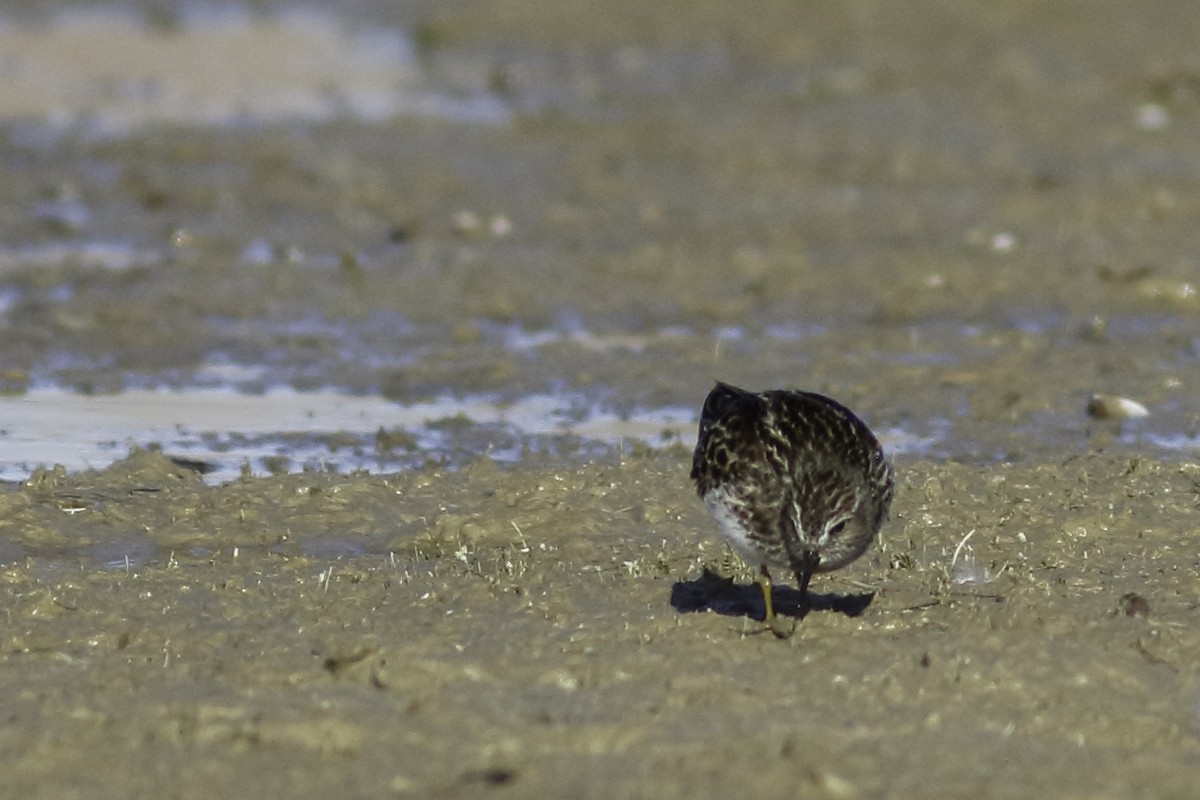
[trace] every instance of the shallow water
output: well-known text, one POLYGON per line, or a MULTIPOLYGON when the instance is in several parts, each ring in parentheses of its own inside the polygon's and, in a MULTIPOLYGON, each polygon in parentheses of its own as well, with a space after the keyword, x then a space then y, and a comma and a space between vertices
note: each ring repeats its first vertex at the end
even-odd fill
MULTIPOLYGON (((1195 9, 1181 0, 1055 6, 945 2, 729 5, 356 3, 349 8, 145 2, 121 5, 9 3, 0 22, 0 452, 0 656, 7 706, 0 753, 13 796, 316 795, 474 796, 512 789, 530 796, 776 797, 1009 796, 1191 797, 1200 778, 1197 596, 1200 568, 1191 546, 1200 430, 1199 104, 1195 9), (867 419, 896 461, 900 491, 879 543, 850 569, 818 579, 816 607, 788 643, 758 636, 752 574, 727 554, 686 480, 698 404, 717 378, 751 387, 793 386, 837 396, 867 419), (1147 416, 1104 420, 1087 411, 1095 393, 1144 405, 1147 416)), ((799 611, 781 578, 777 603, 799 611)))
MULTIPOLYGON (((1200 304, 1193 280, 1187 128, 1195 122, 1187 74, 1159 58, 1132 62, 1140 82, 1073 100, 1015 36, 988 61, 946 51, 944 65, 912 62, 914 29, 856 63, 872 15, 825 20, 854 34, 808 67, 802 54, 817 41, 746 32, 768 48, 736 68, 729 45, 686 47, 688 24, 662 48, 612 50, 603 35, 557 72, 547 64, 556 46, 526 29, 523 48, 506 49, 483 28, 374 9, 355 14, 194 4, 183 9, 13 11, 1 28, 11 76, 0 104, 16 166, 4 189, 12 209, 0 258, 6 346, 1 377, 10 393, 242 390, 248 409, 286 388, 394 403, 399 425, 420 425, 428 403, 550 406, 508 432, 511 451, 530 436, 576 434, 608 446, 628 434, 611 420, 644 419, 647 445, 669 444, 714 379, 819 390, 845 399, 892 439, 894 453, 991 462, 1078 452, 1096 440, 1173 459, 1196 451, 1195 372, 1200 304), (1099 424, 1084 413, 1093 392, 1127 396, 1152 410, 1148 420, 1099 424), (1107 110, 1094 131, 1065 153, 1051 134, 1107 110), (945 91, 965 104, 951 117, 928 104, 945 91), (949 74, 977 92, 941 86, 949 74)), ((411 462, 340 456, 307 436, 367 435, 360 420, 266 430, 229 408, 225 433, 254 435, 241 459, 222 459, 218 473, 317 465, 388 470, 411 462)), ((33 425, 2 473, 11 480, 41 462, 96 466, 165 437, 138 425, 65 435, 33 425), (91 448, 72 456, 56 440, 91 448)), ((986 41, 1028 23, 995 12, 957 21, 959 35, 986 41)), ((485 430, 467 446, 420 442, 437 459, 498 449, 485 430)), ((203 435, 223 432, 182 415, 172 423, 203 435)), ((52 393, 35 399, 55 426, 52 393)), ((186 451, 209 457, 193 440, 173 438, 186 451)), ((1053 52, 1072 53, 1082 39, 1065 38, 1053 52)))
POLYGON ((19 482, 39 466, 60 465, 70 471, 105 468, 137 448, 157 448, 174 458, 194 462, 209 483, 219 484, 249 475, 303 470, 339 473, 389 472, 432 464, 455 468, 484 455, 501 463, 512 463, 535 452, 560 453, 565 460, 616 457, 633 446, 694 445, 692 409, 662 409, 624 416, 588 408, 583 397, 534 395, 507 404, 481 397, 444 398, 404 406, 378 397, 346 395, 330 391, 299 392, 285 388, 250 395, 227 388, 182 390, 131 390, 109 395, 80 395, 53 389, 27 391, 18 397, 0 398, 0 415, 6 422, 3 434, 7 464, 0 478, 19 482))
POLYGON ((88 139, 124 137, 158 124, 222 128, 278 123, 315 123, 337 118, 383 121, 397 115, 427 115, 461 122, 505 124, 510 113, 486 92, 462 99, 423 86, 420 63, 409 30, 363 24, 319 10, 285 6, 265 14, 231 4, 191 3, 161 14, 144 14, 114 5, 52 10, 41 8, 38 19, 9 18, 0 30, 0 49, 5 52, 9 76, 0 92, 0 105, 6 118, 31 127, 21 130, 24 137, 81 136, 88 139))

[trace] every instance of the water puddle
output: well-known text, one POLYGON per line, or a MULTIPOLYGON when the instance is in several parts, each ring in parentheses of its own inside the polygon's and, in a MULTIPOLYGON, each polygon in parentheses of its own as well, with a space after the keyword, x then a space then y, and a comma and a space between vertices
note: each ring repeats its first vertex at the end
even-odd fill
POLYGON ((149 267, 161 264, 164 258, 161 252, 117 241, 89 241, 79 242, 57 241, 10 248, 0 247, 0 273, 39 269, 47 267, 77 267, 81 269, 94 269, 118 272, 136 267, 149 267))
POLYGON ((660 447, 678 443, 690 448, 694 442, 695 417, 691 409, 667 408, 622 415, 589 406, 583 399, 536 395, 505 404, 483 397, 446 398, 403 406, 379 397, 356 397, 332 391, 302 392, 283 388, 252 396, 225 389, 199 389, 176 391, 131 390, 111 395, 79 395, 55 389, 41 389, 16 397, 0 397, 0 416, 6 421, 0 437, 5 453, 0 480, 23 480, 38 466, 60 464, 71 471, 103 467, 124 456, 131 447, 159 446, 169 455, 207 464, 206 480, 220 484, 247 472, 254 474, 305 469, 388 472, 434 460, 452 464, 486 454, 500 461, 512 461, 538 453, 554 456, 566 451, 590 458, 635 446, 660 447))
MULTIPOLYGON (((390 472, 434 462, 454 467, 484 454, 504 464, 537 457, 574 460, 616 458, 636 448, 652 450, 675 446, 689 451, 694 446, 697 408, 667 407, 618 414, 579 396, 532 395, 508 403, 481 396, 451 397, 404 405, 376 396, 352 396, 332 390, 305 392, 282 388, 251 395, 223 387, 181 390, 131 390, 109 395, 81 395, 58 389, 36 389, 18 397, 0 397, 0 438, 6 457, 0 465, 0 480, 21 481, 38 467, 59 464, 71 471, 102 469, 137 447, 161 447, 166 454, 203 465, 207 482, 216 485, 244 475, 305 470, 390 472)), ((949 425, 934 426, 923 435, 892 426, 878 431, 886 450, 893 455, 921 455, 939 447, 949 425)))
POLYGON ((430 116, 469 123, 504 124, 510 112, 491 93, 442 92, 428 85, 410 38, 404 31, 354 25, 317 9, 282 9, 265 15, 231 6, 216 8, 188 4, 172 19, 151 21, 130 12, 113 9, 73 9, 37 23, 0 19, 0 120, 32 122, 43 133, 80 132, 93 137, 112 138, 152 124, 224 126, 284 122, 318 122, 340 117, 377 121, 397 115, 430 116))

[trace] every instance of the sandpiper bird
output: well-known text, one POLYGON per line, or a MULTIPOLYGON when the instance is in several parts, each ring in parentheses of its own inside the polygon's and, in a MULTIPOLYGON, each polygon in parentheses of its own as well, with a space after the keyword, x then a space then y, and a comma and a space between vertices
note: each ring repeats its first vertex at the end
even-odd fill
POLYGON ((893 471, 874 435, 856 415, 832 399, 814 393, 779 390, 755 393, 719 382, 704 401, 691 475, 706 507, 737 552, 750 564, 759 567, 766 622, 775 635, 785 639, 791 632, 778 624, 772 605, 770 565, 793 570, 805 605, 811 574, 839 569, 859 557, 870 545, 888 514, 894 487, 893 471))

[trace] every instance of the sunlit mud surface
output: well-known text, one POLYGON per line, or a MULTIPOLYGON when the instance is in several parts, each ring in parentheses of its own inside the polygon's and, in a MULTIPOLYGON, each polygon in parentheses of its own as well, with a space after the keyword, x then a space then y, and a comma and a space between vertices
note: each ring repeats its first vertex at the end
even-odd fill
MULTIPOLYGON (((0 734, 12 796, 55 793, 114 797, 126 792, 271 791, 313 797, 360 789, 414 796, 469 796, 509 785, 531 796, 793 796, 935 795, 1132 797, 1187 797, 1193 790, 1197 755, 1197 559, 1186 537, 1196 510, 1200 472, 1190 467, 1095 455, 1056 464, 982 466, 901 461, 900 499, 880 544, 850 569, 815 581, 816 605, 788 642, 763 633, 758 589, 708 532, 711 526, 689 492, 683 455, 646 456, 611 465, 500 468, 486 458, 453 473, 426 468, 385 477, 277 476, 211 486, 156 454, 140 454, 103 472, 69 476, 42 473, 2 497, 8 542, 43 554, 14 561, 0 574, 9 613, 3 636, 8 723, 0 734), (82 569, 63 555, 82 552, 96 561, 82 569), (322 552, 332 532, 342 547, 322 552), (123 546, 130 535, 151 548, 123 546)), ((796 590, 776 587, 776 608, 795 611, 796 590)))
MULTIPOLYGON (((1189 1, 1047 5, 1003 3, 712 3, 361 3, 322 10, 285 4, 142 3, 7 3, 0 25, 0 597, 1 795, 16 797, 654 797, 981 797, 1194 798, 1200 772, 1200 555, 1193 544, 1200 493, 1200 227, 1200 24, 1189 1), (898 499, 878 544, 850 568, 814 581, 816 603, 787 642, 762 633, 754 575, 725 548, 687 481, 698 404, 717 378, 754 388, 792 386, 831 394, 863 415, 897 463, 898 499)), ((798 594, 779 580, 775 605, 797 615, 798 594)))

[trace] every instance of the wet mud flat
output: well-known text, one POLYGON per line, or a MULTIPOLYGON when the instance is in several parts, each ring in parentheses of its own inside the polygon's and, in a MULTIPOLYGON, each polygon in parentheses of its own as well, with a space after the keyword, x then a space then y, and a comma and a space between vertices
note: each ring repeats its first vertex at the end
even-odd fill
MULTIPOLYGON (((282 475, 211 487, 158 453, 140 452, 100 473, 45 474, 1 494, 4 518, 27 554, 0 571, 6 605, 0 651, 6 795, 14 797, 208 796, 221 791, 257 796, 585 796, 672 797, 784 796, 1191 797, 1200 771, 1200 633, 1194 624, 1200 567, 1191 539, 1200 472, 1188 465, 1093 453, 1055 464, 977 466, 919 461, 900 463, 897 503, 879 544, 849 569, 814 581, 816 604, 787 642, 763 633, 753 576, 728 553, 688 486, 686 453, 667 451, 608 465, 499 469, 485 458, 459 471, 420 470, 391 476, 282 475), (130 560, 81 566, 80 548, 133 525, 152 543, 130 560), (320 552, 331 536, 355 554, 320 552)), ((795 610, 795 592, 779 585, 778 606, 795 610)))
MULTIPOLYGON (((128 414, 136 392, 234 390, 257 398, 151 429, 100 431, 106 459, 133 442, 187 458, 170 427, 187 425, 233 473, 259 443, 272 447, 273 475, 210 485, 187 466, 145 449, 98 471, 44 468, 22 455, 18 483, 0 485, 0 797, 268 796, 981 797, 1192 798, 1200 781, 1200 565, 1196 553, 1200 300, 1196 277, 1200 97, 1191 2, 1088 3, 1086 13, 1015 3, 763 3, 755 14, 728 3, 659 4, 354 3, 355 19, 256 5, 228 20, 189 16, 156 0, 96 33, 21 1, 0 31, 12 62, 1 105, 0 388, 16 402, 62 392, 99 396, 128 414), (682 435, 612 452, 588 445, 541 452, 516 432, 453 415, 429 432, 399 413, 448 397, 501 418, 537 398, 561 399, 581 440, 595 410, 627 422, 697 405, 717 377, 756 388, 791 385, 834 395, 862 413, 897 456, 898 500, 878 545, 847 570, 815 580, 816 604, 788 642, 761 633, 753 576, 730 556, 689 485, 682 435), (232 96, 197 78, 192 60, 233 37, 287 65, 319 43, 323 74, 232 72, 232 96), (239 439, 250 405, 279 420, 282 388, 355 397, 376 410, 352 432, 345 412, 239 439), (385 426, 401 456, 360 472, 296 471, 299 432, 323 442, 320 456, 376 447, 385 426), (1150 411, 1143 420, 1095 420, 1084 413, 1093 392, 1129 398, 1150 411), (71 92, 46 92, 47 41, 72 57, 51 63, 71 92), (296 85, 309 115, 273 105, 296 85)), ((0 420, 0 449, 11 455, 18 434, 0 420)), ((779 585, 776 605, 795 611, 796 595, 779 585)))

